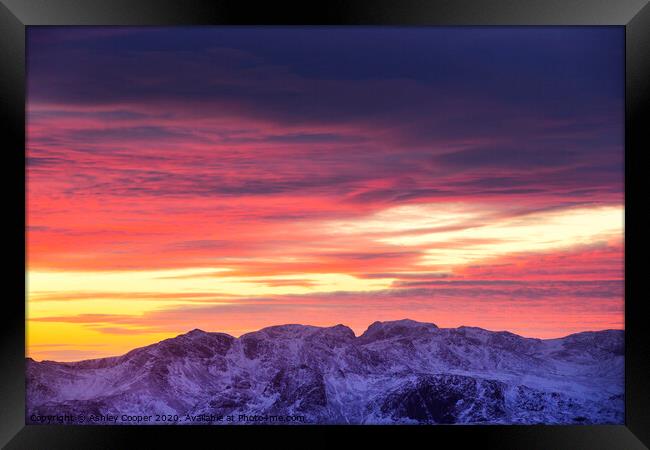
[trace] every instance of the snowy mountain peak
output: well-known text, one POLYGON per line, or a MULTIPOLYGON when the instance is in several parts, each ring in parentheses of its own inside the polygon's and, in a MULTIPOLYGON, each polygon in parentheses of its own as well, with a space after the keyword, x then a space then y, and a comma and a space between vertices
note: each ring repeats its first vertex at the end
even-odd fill
POLYGON ((363 341, 374 341, 397 338, 410 337, 434 332, 440 329, 433 323, 420 322, 409 319, 403 319, 401 320, 389 321, 383 322, 377 321, 371 324, 368 328, 359 338, 363 341))
POLYGON ((355 339, 356 337, 353 330, 346 326, 341 324, 337 324, 337 325, 330 327, 323 328, 319 331, 324 335, 337 336, 346 339, 355 339))
POLYGON ((205 331, 197 328, 182 334, 180 334, 172 338, 169 339, 186 340, 191 340, 203 338, 210 335, 211 333, 205 331))
POLYGON ((186 333, 189 336, 193 336, 207 334, 205 331, 197 328, 196 328, 186 333))
POLYGON ((304 338, 318 336, 336 336, 349 339, 354 339, 355 337, 353 330, 346 326, 341 324, 329 327, 321 327, 308 325, 294 324, 287 324, 285 325, 280 325, 267 327, 260 330, 244 334, 239 338, 246 339, 264 337, 278 339, 287 339, 304 338))
POLYGON ((286 324, 282 325, 278 325, 266 327, 259 330, 244 334, 239 338, 254 337, 263 337, 283 339, 290 339, 307 336, 315 332, 321 328, 319 327, 309 325, 293 324, 286 324))

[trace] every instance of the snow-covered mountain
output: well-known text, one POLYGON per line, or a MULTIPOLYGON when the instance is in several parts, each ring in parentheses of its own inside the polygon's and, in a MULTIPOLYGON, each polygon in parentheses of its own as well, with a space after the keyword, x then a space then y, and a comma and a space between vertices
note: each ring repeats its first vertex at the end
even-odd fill
POLYGON ((429 323, 402 320, 374 323, 358 338, 349 327, 338 325, 327 328, 299 325, 273 326, 235 338, 226 334, 197 330, 131 351, 123 356, 68 363, 27 360, 27 420, 30 424, 54 420, 44 416, 83 416, 84 423, 124 423, 133 419, 122 416, 152 416, 146 423, 198 423, 203 419, 219 425, 233 416, 233 423, 276 423, 357 424, 436 423, 554 424, 623 423, 624 399, 624 342, 622 330, 585 332, 550 340, 524 338, 508 332, 494 332, 472 327, 443 329, 429 323))

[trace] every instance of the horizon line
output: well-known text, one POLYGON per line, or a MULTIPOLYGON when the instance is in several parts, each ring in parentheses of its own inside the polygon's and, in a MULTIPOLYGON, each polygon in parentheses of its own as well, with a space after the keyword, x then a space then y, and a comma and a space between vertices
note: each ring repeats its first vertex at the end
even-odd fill
POLYGON ((290 323, 271 325, 256 330, 243 333, 238 336, 235 336, 228 333, 217 331, 206 331, 202 329, 196 328, 190 330, 143 346, 135 347, 121 354, 100 357, 66 361, 46 359, 37 360, 29 356, 25 355, 25 360, 30 360, 39 363, 51 362, 58 363, 77 363, 109 359, 122 357, 135 350, 155 345, 165 341, 176 339, 194 332, 200 332, 206 334, 219 334, 228 336, 234 339, 239 339, 249 334, 257 333, 272 328, 292 326, 321 329, 329 329, 337 327, 344 327, 351 331, 355 339, 358 339, 368 332, 371 326, 375 324, 387 324, 401 322, 410 322, 423 325, 433 325, 435 329, 446 330, 455 330, 463 328, 468 328, 477 329, 493 333, 508 333, 523 339, 532 339, 542 341, 548 341, 565 339, 571 336, 587 333, 598 333, 610 331, 616 331, 625 332, 625 328, 609 328, 598 330, 586 330, 552 338, 544 338, 525 336, 506 330, 493 330, 481 327, 468 325, 461 325, 457 327, 440 327, 432 322, 424 322, 406 318, 400 319, 381 321, 375 321, 370 324, 363 333, 357 335, 351 327, 341 323, 329 326, 323 326, 295 323, 290 323))

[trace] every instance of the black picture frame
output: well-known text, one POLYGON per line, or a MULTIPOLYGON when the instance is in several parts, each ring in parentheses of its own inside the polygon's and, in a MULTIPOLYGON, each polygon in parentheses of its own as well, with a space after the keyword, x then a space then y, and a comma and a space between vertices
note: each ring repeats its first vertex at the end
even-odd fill
POLYGON ((225 439, 237 439, 237 445, 244 445, 252 439, 265 438, 265 444, 310 446, 315 443, 335 445, 348 439, 340 435, 360 434, 363 440, 404 442, 413 437, 426 444, 439 446, 444 442, 458 448, 468 444, 490 448, 543 449, 640 449, 650 445, 650 354, 647 301, 642 285, 646 268, 632 262, 644 252, 648 221, 641 194, 644 180, 642 157, 650 147, 647 117, 650 88, 650 7, 647 0, 455 0, 335 0, 294 3, 197 0, 0 0, 0 109, 6 130, 2 135, 5 194, 4 222, 9 232, 5 239, 6 281, 10 289, 3 297, 0 399, 0 444, 9 449, 35 448, 127 448, 143 445, 146 449, 171 445, 194 445, 195 439, 202 438, 212 447, 227 446, 225 439), (626 406, 625 425, 533 426, 386 426, 221 427, 59 426, 25 425, 25 281, 23 271, 25 253, 25 30, 32 25, 210 25, 418 25, 422 26, 459 25, 599 25, 624 26, 626 39, 625 243, 625 368, 626 406))

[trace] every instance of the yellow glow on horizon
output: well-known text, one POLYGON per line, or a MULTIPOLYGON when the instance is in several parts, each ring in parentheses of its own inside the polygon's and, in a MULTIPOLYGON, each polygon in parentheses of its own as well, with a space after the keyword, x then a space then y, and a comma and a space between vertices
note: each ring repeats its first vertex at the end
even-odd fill
MULTIPOLYGON (((181 299, 172 301, 158 300, 144 300, 132 299, 125 295, 125 298, 115 299, 111 299, 91 297, 85 299, 65 300, 32 301, 28 303, 28 318, 36 318, 58 316, 89 314, 134 315, 138 315, 145 311, 149 311, 166 307, 173 306, 196 304, 196 302, 185 301, 181 299)), ((210 301, 210 305, 229 304, 225 301, 210 301)), ((66 293, 61 293, 62 297, 66 293)))
POLYGON ((121 334, 103 333, 87 327, 82 324, 53 322, 28 322, 26 326, 26 355, 37 360, 50 359, 60 361, 73 361, 85 359, 112 356, 117 356, 138 347, 142 347, 179 334, 174 332, 162 333, 158 332, 150 333, 121 334))
MULTIPOLYGON (((100 298, 102 294, 148 294, 152 292, 163 294, 178 294, 182 297, 200 293, 214 293, 215 297, 226 295, 248 296, 306 294, 320 292, 350 291, 350 292, 386 289, 392 280, 382 279, 361 279, 350 275, 335 273, 238 277, 234 276, 214 276, 214 272, 226 270, 198 268, 181 270, 85 272, 77 271, 29 271, 27 276, 28 296, 36 305, 44 298, 56 301, 56 294, 93 293, 100 298), (273 286, 268 284, 268 280, 296 280, 296 285, 273 286), (299 285, 300 279, 310 282, 309 286, 299 285)), ((153 300, 129 300, 137 310, 136 304, 151 310, 153 300)), ((103 305, 109 307, 115 303, 120 303, 118 299, 103 305)), ((61 299, 62 303, 72 301, 61 299)))
POLYGON ((85 272, 77 271, 44 271, 36 270, 27 272, 27 318, 32 319, 59 317, 70 318, 81 315, 108 315, 104 323, 99 317, 97 323, 79 323, 51 321, 27 320, 27 355, 38 360, 47 359, 67 361, 123 354, 135 347, 147 345, 183 332, 152 332, 118 321, 114 323, 110 316, 132 316, 136 319, 148 313, 167 308, 206 302, 213 306, 236 303, 238 296, 252 296, 314 293, 319 292, 383 290, 390 286, 392 279, 361 279, 345 274, 312 274, 239 277, 227 276, 224 268, 194 268, 177 270, 85 272), (298 283, 302 280, 310 281, 310 285, 267 285, 268 280, 294 280, 298 283), (101 332, 92 326, 116 328, 119 332, 101 332), (192 294, 214 293, 214 297, 192 296, 192 294), (138 298, 138 294, 152 295, 152 298, 138 298), (164 294, 172 294, 171 298, 164 298, 164 294), (215 272, 225 273, 216 277, 215 272), (159 292, 161 299, 154 296, 159 292))

